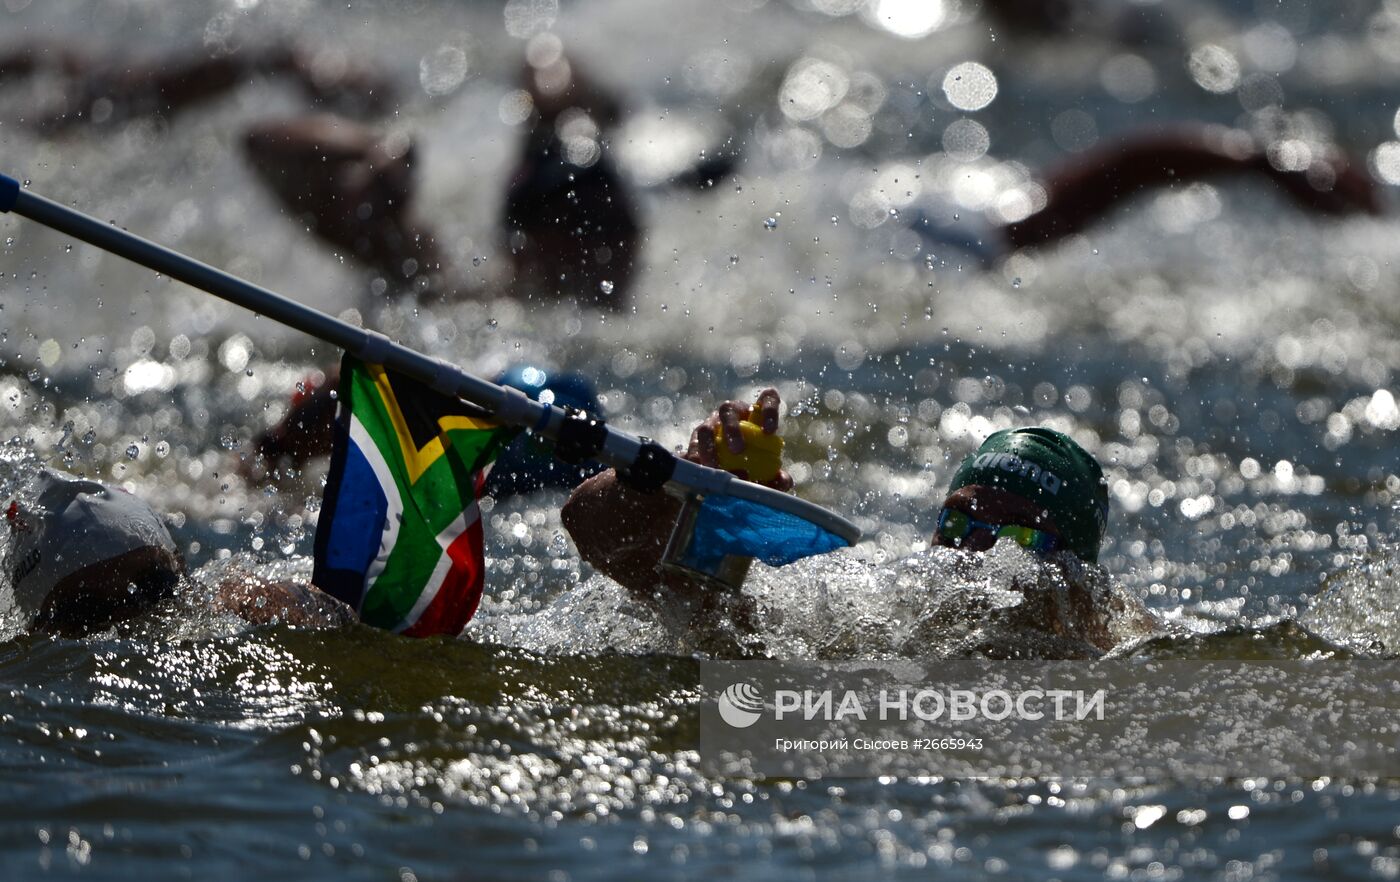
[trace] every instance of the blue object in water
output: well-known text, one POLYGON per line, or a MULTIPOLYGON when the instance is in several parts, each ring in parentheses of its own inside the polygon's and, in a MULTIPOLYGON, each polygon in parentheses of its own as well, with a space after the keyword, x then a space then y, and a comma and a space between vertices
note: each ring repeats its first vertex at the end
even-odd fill
POLYGON ((750 500, 721 495, 704 498, 693 529, 686 564, 702 571, 710 569, 724 556, 752 557, 774 567, 780 567, 805 558, 848 546, 850 542, 811 520, 750 500))
MULTIPOLYGON (((522 432, 499 456, 488 477, 485 492, 498 499, 546 488, 570 489, 606 468, 597 462, 567 463, 554 457, 551 443, 536 435, 522 432)), ((496 378, 496 383, 513 387, 526 393, 530 398, 563 407, 571 407, 601 417, 602 409, 592 383, 581 374, 569 372, 550 372, 533 365, 523 364, 511 367, 496 378)))

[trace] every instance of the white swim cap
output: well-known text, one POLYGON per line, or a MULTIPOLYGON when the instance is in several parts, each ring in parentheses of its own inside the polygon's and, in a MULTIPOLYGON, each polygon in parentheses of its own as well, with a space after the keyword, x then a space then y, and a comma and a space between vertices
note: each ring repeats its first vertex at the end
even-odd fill
POLYGON ((46 598, 62 581, 86 569, 142 548, 160 548, 176 558, 175 544, 162 518, 144 502, 128 492, 52 469, 41 469, 36 482, 37 494, 32 505, 14 501, 5 509, 11 532, 10 551, 6 562, 18 608, 32 615, 40 610, 46 598))

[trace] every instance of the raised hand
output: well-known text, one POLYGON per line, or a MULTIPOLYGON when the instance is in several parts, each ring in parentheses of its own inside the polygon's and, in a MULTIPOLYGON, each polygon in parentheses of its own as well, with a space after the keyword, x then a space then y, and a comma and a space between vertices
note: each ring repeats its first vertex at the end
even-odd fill
MULTIPOLYGON (((737 401, 725 401, 707 418, 694 428, 686 455, 687 459, 709 467, 722 468, 718 446, 720 435, 730 454, 742 454, 746 447, 740 424, 744 420, 760 426, 765 434, 775 435, 779 427, 780 398, 776 389, 768 388, 760 392, 754 404, 737 401)), ((761 483, 779 490, 787 491, 792 489, 793 483, 791 476, 781 468, 772 479, 761 483)), ((732 469, 733 473, 747 480, 749 476, 745 469, 732 469)))

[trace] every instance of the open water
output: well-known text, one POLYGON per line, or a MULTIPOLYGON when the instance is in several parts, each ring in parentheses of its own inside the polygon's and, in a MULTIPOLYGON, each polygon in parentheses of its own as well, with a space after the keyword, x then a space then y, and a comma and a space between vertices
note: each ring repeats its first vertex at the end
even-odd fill
MULTIPOLYGON (((386 300, 370 274, 313 241, 259 185, 236 147, 246 126, 313 108, 278 78, 259 78, 191 111, 41 132, 23 122, 65 95, 58 76, 0 82, 0 167, 56 198, 488 375, 522 359, 594 376, 616 423, 675 446, 715 401, 775 383, 784 395, 790 467, 804 496, 856 517, 871 538, 855 550, 753 577, 765 647, 780 658, 958 655, 979 622, 929 621, 960 598, 1000 589, 1029 562, 1002 549, 975 580, 926 547, 941 489, 959 460, 994 428, 1035 422, 1070 431, 1106 464, 1114 509, 1101 563, 1112 586, 1155 612, 1156 626, 1131 628, 1119 653, 1207 659, 1394 655, 1400 647, 1396 461, 1400 227, 1393 216, 1324 221, 1301 213, 1263 181, 1213 181, 1144 195, 1078 237, 995 265, 908 232, 915 212, 955 211, 966 224, 1007 207, 1030 173, 1144 123, 1196 120, 1241 126, 1301 150, 1338 142, 1368 165, 1392 205, 1400 171, 1400 5, 1366 0, 1093 4, 1071 34, 1047 38, 1005 29, 969 0, 834 0, 403 2, 2 0, 0 49, 35 41, 80 45, 106 58, 237 49, 287 38, 386 71, 398 95, 381 125, 413 136, 422 150, 420 211, 456 263, 488 277, 505 260, 495 221, 521 136, 511 100, 528 39, 546 30, 629 110, 607 146, 639 189, 647 230, 631 307, 619 313, 502 299, 449 303, 386 300), (732 136, 743 152, 737 175, 699 191, 651 185, 732 136)), ((1400 786, 1391 781, 725 780, 697 771, 696 656, 707 648, 581 565, 559 523, 557 494, 503 501, 488 511, 489 594, 465 641, 410 641, 362 628, 315 632, 245 626, 205 612, 201 592, 233 568, 306 578, 322 471, 264 490, 235 476, 252 436, 281 417, 294 384, 336 358, 336 352, 10 216, 0 224, 0 482, 10 496, 46 461, 121 483, 171 515, 195 576, 166 615, 80 641, 29 635, 12 610, 0 622, 0 877, 392 879, 803 878, 1334 879, 1400 876, 1400 786)))

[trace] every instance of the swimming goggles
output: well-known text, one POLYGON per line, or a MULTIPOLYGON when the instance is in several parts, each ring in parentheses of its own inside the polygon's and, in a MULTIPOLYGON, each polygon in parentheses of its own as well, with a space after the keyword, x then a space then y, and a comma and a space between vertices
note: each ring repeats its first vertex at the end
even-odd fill
POLYGON ((1053 533, 1021 525, 1001 525, 976 520, 965 513, 954 509, 945 508, 940 512, 937 530, 938 535, 960 547, 965 539, 976 529, 989 531, 997 538, 1008 537, 1021 547, 1041 555, 1048 555, 1059 547, 1059 538, 1053 533))

